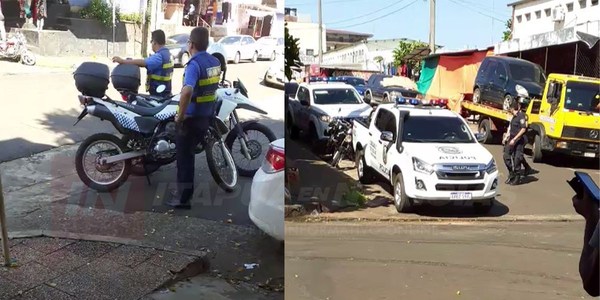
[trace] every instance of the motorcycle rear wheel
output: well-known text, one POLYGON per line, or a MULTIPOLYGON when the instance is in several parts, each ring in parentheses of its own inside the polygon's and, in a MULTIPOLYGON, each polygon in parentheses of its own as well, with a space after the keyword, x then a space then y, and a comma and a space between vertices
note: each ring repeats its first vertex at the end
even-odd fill
POLYGON ((121 139, 111 134, 105 133, 99 133, 91 136, 84 140, 79 147, 76 153, 75 160, 75 165, 77 173, 79 177, 85 185, 99 192, 110 192, 120 187, 128 178, 131 168, 131 161, 127 160, 104 166, 105 165, 99 165, 96 161, 95 166, 96 170, 102 173, 109 173, 98 169, 105 168, 109 168, 115 165, 119 166, 117 170, 119 173, 115 179, 107 182, 102 182, 97 179, 91 178, 90 173, 86 168, 84 161, 88 153, 94 145, 104 143, 113 146, 118 154, 122 154, 126 152, 126 148, 121 139))
POLYGON ((238 179, 238 173, 232 156, 229 150, 225 145, 222 140, 219 139, 209 138, 207 142, 205 151, 208 166, 211 174, 216 183, 224 190, 229 193, 234 192, 238 179))

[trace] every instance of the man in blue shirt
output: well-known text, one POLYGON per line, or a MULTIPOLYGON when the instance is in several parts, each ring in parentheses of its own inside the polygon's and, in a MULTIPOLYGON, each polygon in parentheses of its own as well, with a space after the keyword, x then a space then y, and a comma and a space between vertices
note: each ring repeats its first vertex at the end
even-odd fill
POLYGON ((151 95, 160 96, 167 96, 171 95, 171 82, 174 64, 173 64, 169 50, 165 47, 166 39, 164 31, 160 30, 157 30, 151 33, 151 44, 154 54, 145 59, 126 60, 118 56, 113 58, 113 62, 121 64, 130 64, 147 68, 147 78, 146 89, 151 95), (165 90, 161 93, 159 93, 155 90, 161 85, 165 85, 165 90))
POLYGON ((190 34, 190 39, 188 43, 189 51, 192 56, 189 62, 185 65, 184 81, 180 96, 179 107, 176 121, 178 130, 176 143, 177 147, 177 191, 172 193, 171 198, 165 204, 177 208, 191 209, 190 200, 194 191, 194 179, 195 149, 199 142, 204 143, 204 138, 209 127, 209 122, 215 113, 216 95, 219 83, 221 71, 221 65, 218 59, 206 52, 209 42, 209 31, 203 27, 196 27, 190 34))

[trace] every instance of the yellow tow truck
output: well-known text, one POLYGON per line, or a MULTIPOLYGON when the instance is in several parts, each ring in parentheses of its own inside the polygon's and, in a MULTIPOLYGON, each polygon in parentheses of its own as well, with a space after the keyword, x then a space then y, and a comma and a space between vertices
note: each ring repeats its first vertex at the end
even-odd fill
MULTIPOLYGON (((528 141, 532 146, 533 162, 541 162, 545 153, 559 153, 578 157, 599 158, 600 140, 600 78, 585 77, 581 76, 553 73, 548 76, 543 93, 542 99, 532 99, 528 101, 526 113, 529 125, 528 135, 528 141)), ((479 115, 478 126, 483 142, 490 143, 500 140, 512 117, 511 113, 488 105, 474 103, 466 99, 461 101, 461 113, 466 117, 473 115, 479 115)))

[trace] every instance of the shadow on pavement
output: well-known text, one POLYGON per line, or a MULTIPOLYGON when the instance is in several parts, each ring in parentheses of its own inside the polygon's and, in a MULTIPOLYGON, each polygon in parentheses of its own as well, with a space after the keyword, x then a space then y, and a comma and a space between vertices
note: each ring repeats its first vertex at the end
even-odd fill
POLYGON ((52 149, 55 146, 44 144, 36 143, 26 140, 22 138, 15 138, 13 139, 0 141, 0 149, 3 151, 0 151, 0 163, 9 161, 33 155, 37 153, 52 149))

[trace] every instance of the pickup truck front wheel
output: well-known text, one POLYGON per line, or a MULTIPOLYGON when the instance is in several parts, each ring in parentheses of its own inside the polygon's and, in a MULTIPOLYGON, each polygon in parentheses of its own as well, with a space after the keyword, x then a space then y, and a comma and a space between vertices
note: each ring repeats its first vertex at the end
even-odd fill
POLYGON ((357 173, 359 180, 362 184, 369 184, 373 182, 374 177, 373 170, 366 164, 364 156, 364 150, 358 150, 358 151, 355 156, 357 173))
POLYGON ((405 193, 403 178, 401 173, 396 173, 393 179, 393 189, 394 203, 396 210, 400 213, 407 213, 413 211, 413 205, 412 200, 405 193))

